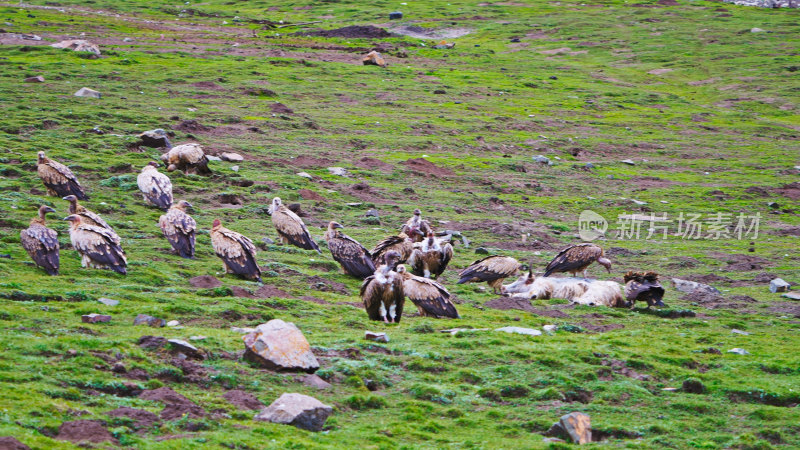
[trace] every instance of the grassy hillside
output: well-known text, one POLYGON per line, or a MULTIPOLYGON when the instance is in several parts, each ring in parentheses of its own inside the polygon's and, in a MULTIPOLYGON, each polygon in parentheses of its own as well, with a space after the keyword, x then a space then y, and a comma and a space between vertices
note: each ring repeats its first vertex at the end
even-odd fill
POLYGON ((799 303, 768 292, 771 277, 799 283, 800 123, 798 11, 757 9, 706 1, 412 2, 209 1, 201 3, 89 0, 0 5, 0 108, 0 349, 0 436, 13 436, 33 448, 71 448, 73 444, 54 439, 63 421, 101 419, 121 445, 143 448, 227 447, 546 448, 541 435, 563 414, 579 410, 591 415, 598 446, 741 448, 800 446, 799 303), (519 311, 478 285, 456 285, 458 271, 480 257, 478 246, 543 268, 562 246, 578 242, 578 215, 586 208, 602 214, 616 230, 619 215, 652 213, 675 220, 682 214, 761 216, 758 237, 684 240, 672 222, 667 239, 623 239, 610 230, 603 244, 615 265, 611 276, 592 266, 589 274, 619 280, 627 270, 657 270, 667 286, 670 276, 704 281, 722 290, 722 298, 690 297, 668 286, 665 312, 572 306, 558 300, 536 300, 519 311), (368 321, 358 297, 359 281, 341 274, 331 256, 262 242, 277 237, 266 210, 273 196, 302 206, 305 221, 322 244, 323 227, 333 219, 367 247, 396 232, 417 206, 438 230, 459 230, 470 242, 460 245, 442 281, 457 298, 462 319, 449 321, 408 315, 396 327, 368 321), (137 134, 154 127, 170 131, 172 143, 199 142, 210 155, 232 150, 246 157, 242 163, 211 161, 212 177, 170 173, 177 198, 193 202, 199 229, 196 261, 174 256, 156 224, 161 212, 142 203, 135 174, 160 151, 137 145, 137 134), (48 196, 36 173, 37 150, 69 166, 89 190, 87 205, 119 231, 129 262, 129 275, 82 268, 67 234, 66 201, 48 196), (262 370, 241 360, 242 338, 230 327, 252 327, 273 318, 294 322, 305 334, 323 365, 318 374, 333 385, 326 391, 305 386, 295 375, 262 370), (250 392, 267 405, 284 392, 304 392, 336 408, 322 433, 257 422, 221 397, 233 388, 250 392), (215 217, 256 241, 270 297, 256 299, 258 284, 222 274, 207 233, 215 217), (60 211, 47 223, 60 233, 62 275, 51 278, 31 263, 18 238, 42 203, 60 211), (202 407, 205 416, 165 420, 143 429, 106 413, 124 405, 160 414, 163 404, 136 397, 141 390, 169 386, 202 407), (147 351, 136 343, 142 335, 189 339, 209 355, 207 360, 187 365, 165 349, 147 351), (368 24, 394 32, 390 37, 325 37, 304 33, 368 24), (101 46, 100 59, 46 45, 71 38, 87 39, 101 46), (558 324, 556 334, 533 337, 491 331, 502 326, 538 327, 558 324), (179 321, 182 326, 156 329, 132 324, 138 313, 179 321), (389 62, 388 68, 361 65, 361 56, 377 47, 389 62), (686 379, 699 379, 707 389, 702 395, 676 391, 686 379), (194 288, 189 278, 216 275, 222 288, 194 288), (82 324, 81 314, 111 313, 110 324, 82 324), (365 342, 364 330, 387 331, 389 344, 365 342), (83 86, 102 92, 100 100, 71 95, 83 86), (488 329, 452 335, 438 331, 454 327, 488 329), (449 50, 433 48, 442 38, 457 45, 449 50), (349 177, 331 175, 331 166, 346 167, 349 177), (550 158, 552 167, 532 160, 536 154, 550 158), (403 20, 387 20, 394 9, 405 13, 403 20), (117 307, 98 303, 103 297, 119 300, 117 307), (22 83, 39 74, 45 83, 22 83), (377 209, 380 223, 364 214, 377 209), (750 355, 726 353, 736 346, 750 355))

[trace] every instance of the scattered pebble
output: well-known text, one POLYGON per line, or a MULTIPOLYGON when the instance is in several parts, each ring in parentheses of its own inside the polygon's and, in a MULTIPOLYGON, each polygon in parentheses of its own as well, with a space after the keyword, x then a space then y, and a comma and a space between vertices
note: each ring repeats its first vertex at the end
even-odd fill
POLYGON ((542 334, 542 332, 538 330, 529 328, 517 327, 511 326, 509 327, 503 327, 494 330, 496 331, 500 331, 508 333, 516 334, 520 334, 534 336, 538 336, 542 334))
POLYGON ((180 323, 180 322, 176 320, 172 320, 166 323, 166 325, 170 327, 174 327, 179 325, 180 323))
POLYGON ((300 172, 295 175, 305 178, 310 179, 314 178, 311 175, 305 172, 300 172))
POLYGON ((747 351, 741 348, 734 348, 730 350, 728 350, 728 353, 732 353, 742 355, 747 355, 751 354, 747 351))
POLYGON ((98 301, 99 302, 105 305, 110 306, 117 306, 120 302, 117 300, 106 298, 99 298, 98 301))
POLYGON ((84 87, 75 92, 74 96, 83 97, 97 98, 101 98, 102 96, 103 95, 99 92, 95 90, 88 88, 84 87))
POLYGON ((621 163, 633 166, 635 165, 635 163, 634 161, 629 159, 624 159, 626 160, 622 160, 621 163))
POLYGON ((735 334, 746 335, 750 335, 750 333, 748 332, 737 329, 732 329, 731 332, 735 334))
POLYGON ((379 332, 365 331, 365 339, 368 340, 377 342, 388 343, 389 339, 385 332, 379 332))

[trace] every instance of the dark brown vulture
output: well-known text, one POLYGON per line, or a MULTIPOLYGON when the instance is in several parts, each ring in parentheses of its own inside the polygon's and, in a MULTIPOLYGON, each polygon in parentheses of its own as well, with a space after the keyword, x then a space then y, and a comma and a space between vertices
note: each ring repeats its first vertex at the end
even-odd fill
POLYGON ((52 160, 46 157, 44 151, 38 153, 38 163, 37 172, 44 185, 46 186, 48 195, 63 197, 69 195, 74 195, 79 199, 84 200, 89 199, 76 177, 70 169, 61 163, 52 160))
POLYGON ((127 260, 121 246, 114 239, 114 235, 105 228, 92 225, 83 224, 81 216, 74 214, 63 219, 70 222, 69 234, 73 247, 81 256, 82 267, 89 267, 101 269, 108 269, 126 275, 127 260))
POLYGON ((659 275, 654 272, 641 273, 631 271, 625 274, 624 279, 625 285, 624 289, 627 301, 632 309, 637 301, 645 301, 650 309, 651 306, 665 306, 662 300, 665 292, 665 290, 659 281, 659 275))
POLYGON ((437 279, 443 273, 453 256, 453 246, 448 242, 440 241, 435 238, 432 231, 429 231, 428 236, 421 244, 415 244, 419 248, 415 248, 407 262, 412 267, 412 272, 416 275, 437 279))
POLYGON ((195 244, 196 222, 191 216, 186 213, 187 209, 193 206, 185 200, 181 200, 173 205, 166 214, 160 216, 159 225, 162 232, 178 255, 184 258, 194 258, 195 252, 195 244))
POLYGON ((400 233, 399 235, 387 237, 378 243, 370 252, 374 262, 377 265, 385 264, 384 255, 391 251, 396 251, 399 255, 398 263, 402 263, 406 262, 413 252, 413 241, 404 233, 400 233))
POLYGON ((172 186, 170 179, 165 175, 157 171, 158 163, 154 162, 149 162, 142 170, 137 179, 137 184, 143 195, 145 202, 149 203, 165 211, 171 207, 173 201, 172 186))
POLYGON ((387 263, 380 266, 373 275, 365 279, 361 286, 360 293, 362 299, 370 320, 383 321, 387 323, 400 323, 405 297, 403 289, 403 279, 392 268, 397 265, 400 256, 397 252, 389 251, 385 258, 387 263))
POLYGON ((189 174, 196 174, 207 175, 211 173, 208 167, 208 160, 201 146, 195 143, 190 143, 173 147, 166 153, 161 156, 161 159, 167 166, 166 170, 170 172, 176 170, 180 170, 189 174))
POLYGON ((69 202, 69 213, 81 216, 81 223, 84 225, 91 225, 107 229, 112 234, 115 243, 119 245, 121 241, 120 238, 113 228, 106 223, 99 215, 87 209, 77 202, 77 197, 73 195, 69 195, 62 198, 69 202))
POLYGON ((284 244, 288 243, 307 250, 315 250, 322 255, 322 253, 317 244, 313 239, 305 224, 300 217, 283 205, 280 198, 275 197, 269 210, 273 224, 284 244))
POLYGON ((493 292, 497 294, 502 294, 504 290, 502 283, 506 278, 515 275, 522 265, 515 259, 510 257, 496 255, 484 258, 475 262, 460 272, 457 284, 461 284, 469 282, 486 282, 493 288, 493 292))
POLYGON ((211 228, 210 233, 211 242, 216 255, 223 260, 224 266, 226 273, 232 273, 261 282, 261 270, 257 263, 255 247, 250 239, 243 235, 223 227, 219 219, 215 219, 211 228))
POLYGON ((589 265, 596 261, 605 267, 610 274, 611 270, 611 261, 604 257, 604 252, 602 248, 595 244, 589 243, 585 243, 570 246, 561 251, 547 266, 543 276, 547 277, 554 273, 567 272, 576 277, 578 272, 583 272, 583 277, 586 278, 586 270, 589 265))
POLYGON ((450 298, 450 294, 441 284, 431 279, 419 277, 407 272, 404 265, 398 265, 396 271, 403 280, 403 289, 404 295, 410 299, 418 309, 421 316, 425 317, 444 318, 461 318, 450 298))
POLYGON ((404 233, 411 238, 413 242, 420 242, 424 240, 432 230, 432 229, 428 221, 421 219, 421 211, 418 209, 414 209, 414 215, 401 227, 401 232, 404 233))
POLYGON ((42 268, 50 275, 58 275, 60 262, 59 257, 59 244, 56 231, 46 227, 45 220, 46 213, 56 213, 53 208, 42 205, 38 211, 38 216, 31 220, 29 228, 22 230, 20 234, 22 245, 36 264, 42 268))
POLYGON ((358 278, 363 279, 371 275, 375 272, 375 267, 370 254, 366 248, 354 239, 338 230, 344 227, 338 223, 333 221, 329 223, 325 237, 330 251, 334 259, 339 262, 345 273, 358 278))

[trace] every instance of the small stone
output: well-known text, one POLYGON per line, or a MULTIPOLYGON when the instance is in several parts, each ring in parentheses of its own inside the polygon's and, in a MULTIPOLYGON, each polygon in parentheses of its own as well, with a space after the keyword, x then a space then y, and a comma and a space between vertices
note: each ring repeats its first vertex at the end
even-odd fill
POLYGON ((295 175, 305 178, 310 179, 314 178, 311 175, 305 172, 300 172, 295 175))
POLYGON ((225 152, 220 154, 219 155, 219 156, 222 161, 235 162, 239 162, 244 161, 244 157, 241 155, 236 153, 230 152, 225 152))
POLYGON ((720 291, 713 287, 708 285, 692 281, 673 278, 671 281, 676 289, 681 292, 687 293, 702 292, 720 295, 720 291))
POLYGON ((746 335, 750 335, 750 333, 742 330, 736 329, 732 329, 731 332, 735 334, 746 335))
POLYGON ((348 171, 345 169, 341 167, 328 167, 327 170, 332 174, 338 176, 346 177, 349 176, 348 171))
POLYGON ((742 355, 747 355, 751 354, 747 351, 741 348, 734 348, 730 350, 728 350, 728 353, 732 353, 742 355))
POLYGON ((270 422, 281 424, 288 424, 303 429, 311 431, 321 431, 326 420, 332 412, 332 407, 324 404, 312 397, 296 393, 285 393, 255 416, 253 420, 270 422))
POLYGON ((701 394, 706 391, 706 387, 701 381, 696 379, 690 378, 683 382, 681 390, 684 392, 696 394, 701 394))
POLYGON ((376 51, 372 51, 365 55, 362 59, 362 65, 375 65, 381 67, 386 67, 387 63, 380 53, 376 51))
POLYGON ((648 202, 640 201, 635 199, 631 199, 631 203, 632 202, 637 205, 646 205, 647 203, 648 202))
POLYGON ((134 320, 134 325, 147 325, 153 327, 163 327, 166 325, 166 321, 164 319, 160 319, 155 317, 143 314, 139 314, 134 320))
POLYGON ((176 320, 172 320, 166 323, 166 325, 170 327, 174 327, 179 325, 180 323, 180 322, 176 320))
POLYGON ((753 27, 755 28, 751 28, 750 32, 753 33, 759 33, 764 32, 766 31, 762 29, 757 27, 753 27))
POLYGON ((309 375, 305 375, 296 379, 301 382, 306 386, 311 387, 317 389, 322 390, 331 388, 331 384, 327 382, 317 375, 315 374, 311 374, 309 375))
POLYGON ((41 83, 45 81, 44 77, 42 76, 32 76, 34 77, 29 77, 24 79, 25 84, 26 83, 41 83))
POLYGON ((769 288, 770 292, 775 293, 782 292, 786 292, 790 290, 790 284, 780 278, 777 278, 770 281, 770 285, 769 288))
POLYGON ((489 254, 489 252, 486 248, 480 247, 479 247, 475 249, 474 253, 477 254, 489 254))
POLYGON ((103 323, 110 322, 112 317, 109 315, 100 314, 94 313, 90 313, 92 314, 82 315, 82 323, 103 323))
POLYGON ((767 206, 773 209, 777 209, 780 208, 780 204, 776 202, 768 202, 767 206))
POLYGON ((194 336, 190 336, 189 339, 190 340, 195 341, 199 340, 203 340, 207 339, 207 337, 202 335, 198 335, 194 336))
POLYGON ((99 302, 105 305, 110 306, 117 306, 120 302, 117 300, 106 298, 99 298, 98 301, 99 302))
POLYGON ((373 209, 371 209, 366 212, 365 216, 379 218, 379 214, 377 210, 373 209))
POLYGON ((551 165, 553 165, 552 161, 548 158, 542 155, 537 155, 532 157, 533 161, 550 166, 551 165))
POLYGON ((362 203, 358 202, 360 203, 347 203, 346 205, 349 207, 357 207, 362 205, 362 203))
POLYGON ((612 180, 615 179, 615 176, 610 174, 605 178, 612 180))
POLYGON ((206 155, 206 158, 210 161, 221 161, 221 158, 217 156, 210 155, 206 155))
POLYGON ((792 300, 800 300, 800 292, 789 292, 784 294, 781 296, 792 300))
POLYGON ((132 42, 133 40, 133 39, 129 37, 125 37, 124 39, 123 37, 123 42, 132 42))
POLYGON ((586 444, 591 442, 591 423, 589 415, 578 412, 573 412, 561 417, 559 421, 559 424, 573 442, 579 444, 586 444))
POLYGON ((624 159, 626 160, 622 160, 621 163, 633 166, 635 165, 635 162, 629 159, 624 159))
POLYGON ((389 339, 385 332, 379 332, 365 331, 365 339, 368 340, 377 342, 388 343, 389 339))
POLYGON ((244 358, 272 370, 282 370, 314 372, 319 368, 319 363, 312 352, 308 342, 300 330, 292 323, 283 321, 279 319, 274 319, 260 325, 251 333, 244 336, 245 350, 244 358))
POLYGON ((261 239, 264 244, 271 245, 275 243, 275 241, 274 240, 268 237, 265 237, 261 239))
POLYGON ((101 55, 101 51, 97 45, 85 40, 65 40, 57 43, 51 44, 51 47, 67 49, 70 49, 77 52, 87 52, 92 53, 98 56, 101 55))
POLYGON ((234 165, 236 166, 232 166, 230 169, 235 172, 238 172, 240 168, 238 165, 234 165))
POLYGON ((508 333, 529 335, 532 336, 538 336, 542 334, 542 332, 535 329, 519 327, 510 326, 508 327, 504 327, 496 329, 495 331, 500 331, 508 333))
POLYGON ((149 130, 142 133, 138 136, 141 142, 141 145, 152 148, 171 148, 171 144, 168 138, 166 131, 162 129, 152 129, 154 130, 149 130))
POLYGON ((544 324, 543 329, 546 333, 551 334, 555 333, 557 330, 557 326, 555 325, 545 325, 544 324))
POLYGON ((584 166, 584 168, 589 169, 593 169, 596 167, 591 163, 586 163, 584 166))
POLYGON ((403 13, 399 11, 394 11, 396 12, 390 12, 389 15, 389 19, 392 20, 398 20, 403 18, 403 13))
POLYGON ((255 330, 255 328, 237 327, 232 327, 229 329, 233 332, 237 333, 246 334, 253 333, 255 330))
POLYGON ((195 346, 183 340, 179 339, 169 339, 168 342, 172 347, 172 348, 185 354, 186 356, 197 359, 205 359, 205 355, 195 346))
POLYGON ((97 98, 101 98, 102 96, 103 95, 99 92, 95 90, 88 88, 84 87, 75 92, 74 96, 83 97, 97 98))

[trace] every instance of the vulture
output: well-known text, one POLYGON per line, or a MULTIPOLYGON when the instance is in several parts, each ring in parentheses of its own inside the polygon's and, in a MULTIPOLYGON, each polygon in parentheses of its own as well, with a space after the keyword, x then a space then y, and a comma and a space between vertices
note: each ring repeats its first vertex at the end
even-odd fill
POLYGON ((275 197, 269 210, 273 224, 284 244, 288 243, 307 250, 315 250, 319 253, 322 254, 317 244, 311 236, 306 226, 300 217, 283 205, 280 198, 275 197))
POLYGON ((90 225, 104 228, 110 232, 113 237, 115 244, 120 245, 120 238, 113 228, 106 223, 99 215, 87 209, 78 203, 78 198, 73 195, 69 195, 62 198, 69 202, 69 213, 81 216, 81 223, 85 225, 90 225))
POLYGON ((38 217, 31 220, 29 228, 22 230, 20 234, 22 245, 36 264, 41 267, 50 275, 58 275, 60 263, 59 256, 59 244, 56 231, 46 227, 45 220, 46 213, 56 213, 53 208, 42 205, 38 211, 38 217))
POLYGON ((362 279, 366 278, 375 272, 375 267, 370 252, 362 245, 354 239, 338 230, 344 227, 337 222, 331 221, 325 236, 330 251, 334 259, 339 263, 346 274, 362 279))
POLYGON ((186 213, 187 209, 193 206, 184 199, 172 205, 166 214, 160 216, 159 225, 162 232, 178 255, 184 258, 194 258, 195 252, 195 242, 196 222, 191 216, 186 213))
POLYGON ((400 233, 399 235, 387 237, 378 243, 370 252, 372 256, 373 260, 376 265, 384 264, 385 262, 384 255, 391 251, 396 251, 399 255, 398 263, 402 263, 408 260, 414 249, 414 242, 404 233, 400 233))
POLYGON ((504 289, 502 283, 506 278, 512 276, 517 273, 521 265, 516 259, 504 256, 494 255, 482 259, 475 262, 460 272, 457 284, 461 284, 469 282, 486 282, 492 287, 494 292, 500 294, 504 293, 504 289))
POLYGON ((115 235, 105 228, 93 225, 83 224, 81 215, 73 214, 63 219, 70 222, 69 234, 73 247, 82 257, 82 267, 89 267, 101 269, 109 269, 122 274, 127 274, 127 261, 120 244, 115 241, 115 235))
POLYGON ((243 235, 223 227, 219 219, 215 219, 212 226, 210 233, 211 242, 216 255, 223 260, 224 266, 226 273, 232 273, 261 282, 261 271, 256 259, 256 251, 255 247, 250 239, 243 235))
POLYGON ((432 231, 429 222, 421 219, 421 211, 418 209, 414 209, 414 215, 402 226, 401 232, 406 234, 408 236, 415 242, 422 242, 428 234, 432 231))
POLYGON ((170 172, 176 170, 180 170, 186 173, 207 175, 211 173, 208 167, 208 160, 201 146, 195 143, 190 143, 173 147, 166 153, 161 156, 161 159, 167 166, 166 170, 170 172))
POLYGON ((372 276, 367 277, 362 284, 360 294, 370 320, 383 321, 387 323, 400 323, 405 297, 403 286, 403 280, 398 273, 393 270, 400 258, 399 252, 390 251, 385 256, 386 264, 379 266, 372 276))
POLYGON ((158 163, 154 162, 149 162, 142 170, 137 179, 137 184, 143 195, 145 202, 149 203, 165 211, 169 209, 173 202, 172 185, 169 177, 157 171, 158 163))
POLYGON ((61 197, 69 195, 74 195, 81 200, 86 200, 88 197, 76 177, 70 169, 61 163, 52 160, 46 157, 44 151, 38 151, 38 164, 37 171, 40 178, 47 189, 47 193, 52 196, 57 196, 61 197))
POLYGON ((461 318, 450 298, 450 293, 439 283, 430 279, 417 276, 407 272, 404 265, 398 265, 396 271, 403 281, 403 289, 404 295, 410 299, 418 309, 421 316, 426 317, 443 318, 461 318))
POLYGON ((630 271, 624 275, 624 280, 625 284, 624 289, 626 299, 632 309, 636 301, 645 301, 650 309, 651 306, 665 306, 662 300, 665 292, 665 290, 659 281, 659 275, 654 272, 648 272, 646 273, 630 271))
POLYGON ((453 246, 448 242, 444 242, 436 239, 432 231, 429 231, 427 237, 418 248, 414 249, 411 256, 408 260, 414 274, 428 278, 432 278, 436 279, 443 273, 453 256, 453 246))
POLYGON ((586 278, 586 270, 589 265, 596 261, 605 267, 610 274, 611 270, 611 261, 604 257, 604 252, 602 248, 595 244, 589 243, 584 243, 570 246, 561 251, 547 266, 545 270, 544 276, 547 277, 554 273, 563 272, 568 272, 575 276, 580 272, 583 272, 583 277, 586 278))

